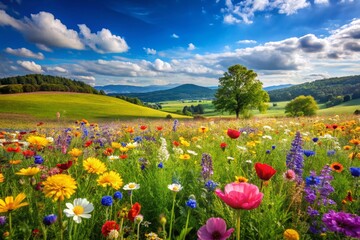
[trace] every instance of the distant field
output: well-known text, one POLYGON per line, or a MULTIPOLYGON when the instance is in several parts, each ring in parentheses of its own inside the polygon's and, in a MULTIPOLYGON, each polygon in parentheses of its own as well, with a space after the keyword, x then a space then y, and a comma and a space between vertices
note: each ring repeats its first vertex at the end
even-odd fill
MULTIPOLYGON (((56 120, 56 113, 59 112, 61 116, 61 120, 67 121, 71 121, 84 118, 92 121, 105 120, 113 120, 131 118, 165 118, 168 113, 132 104, 122 100, 112 97, 91 94, 71 93, 55 93, 41 92, 43 93, 19 94, 14 94, 0 95, 0 128, 7 120, 9 124, 14 121, 27 121, 31 120, 35 121, 56 120)), ((181 115, 171 114, 173 118, 187 118, 181 115)))

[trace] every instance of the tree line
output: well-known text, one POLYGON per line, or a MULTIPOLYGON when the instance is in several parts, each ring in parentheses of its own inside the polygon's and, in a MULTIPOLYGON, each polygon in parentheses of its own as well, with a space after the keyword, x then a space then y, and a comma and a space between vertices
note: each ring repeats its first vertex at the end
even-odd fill
POLYGON ((105 95, 105 92, 101 90, 99 91, 87 84, 81 81, 73 80, 62 77, 38 74, 29 74, 31 75, 17 76, 4 78, 0 79, 0 94, 23 93, 29 92, 48 91, 73 92, 99 94, 105 95))

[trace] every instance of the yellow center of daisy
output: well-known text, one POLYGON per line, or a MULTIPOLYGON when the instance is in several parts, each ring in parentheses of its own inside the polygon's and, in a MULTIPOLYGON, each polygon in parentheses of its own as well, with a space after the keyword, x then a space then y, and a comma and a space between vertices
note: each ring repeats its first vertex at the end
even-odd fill
POLYGON ((174 191, 178 191, 179 189, 179 187, 177 186, 173 186, 172 190, 174 191))
POLYGON ((80 215, 84 212, 84 208, 81 206, 75 206, 73 209, 74 214, 76 215, 80 215))
POLYGON ((136 187, 136 184, 132 183, 130 183, 129 186, 130 189, 132 189, 136 187))

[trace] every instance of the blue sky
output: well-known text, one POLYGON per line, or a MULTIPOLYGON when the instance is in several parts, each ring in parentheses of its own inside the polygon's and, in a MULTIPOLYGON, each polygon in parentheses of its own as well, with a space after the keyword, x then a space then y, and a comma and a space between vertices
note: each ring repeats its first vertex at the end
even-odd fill
POLYGON ((235 64, 241 64, 256 72, 260 81, 266 86, 290 83, 295 84, 325 78, 360 74, 360 0, 164 0, 89 0, 85 1, 69 0, 0 0, 0 77, 38 73, 61 76, 83 81, 92 85, 124 84, 129 85, 160 85, 174 83, 192 83, 204 86, 215 86, 227 68, 235 64))

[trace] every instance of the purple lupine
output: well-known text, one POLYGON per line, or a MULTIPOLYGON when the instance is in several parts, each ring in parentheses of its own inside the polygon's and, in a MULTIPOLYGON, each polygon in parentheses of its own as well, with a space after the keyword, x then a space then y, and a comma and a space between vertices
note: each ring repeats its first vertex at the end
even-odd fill
POLYGON ((179 122, 176 118, 173 123, 173 129, 172 129, 175 133, 179 124, 179 122))
POLYGON ((202 173, 201 171, 202 176, 205 181, 209 179, 213 174, 212 158, 211 157, 209 154, 203 153, 202 156, 201 167, 202 165, 202 173))
POLYGON ((287 168, 293 170, 296 174, 296 179, 297 183, 301 183, 303 180, 302 181, 302 176, 304 164, 303 152, 302 147, 302 139, 300 133, 301 132, 297 132, 295 136, 295 138, 292 143, 292 146, 288 154, 287 153, 286 162, 287 168))
POLYGON ((329 212, 324 214, 322 218, 323 223, 324 223, 328 230, 334 232, 342 234, 349 237, 356 238, 360 239, 360 216, 353 214, 342 212, 335 212, 334 210, 330 210, 329 212))

